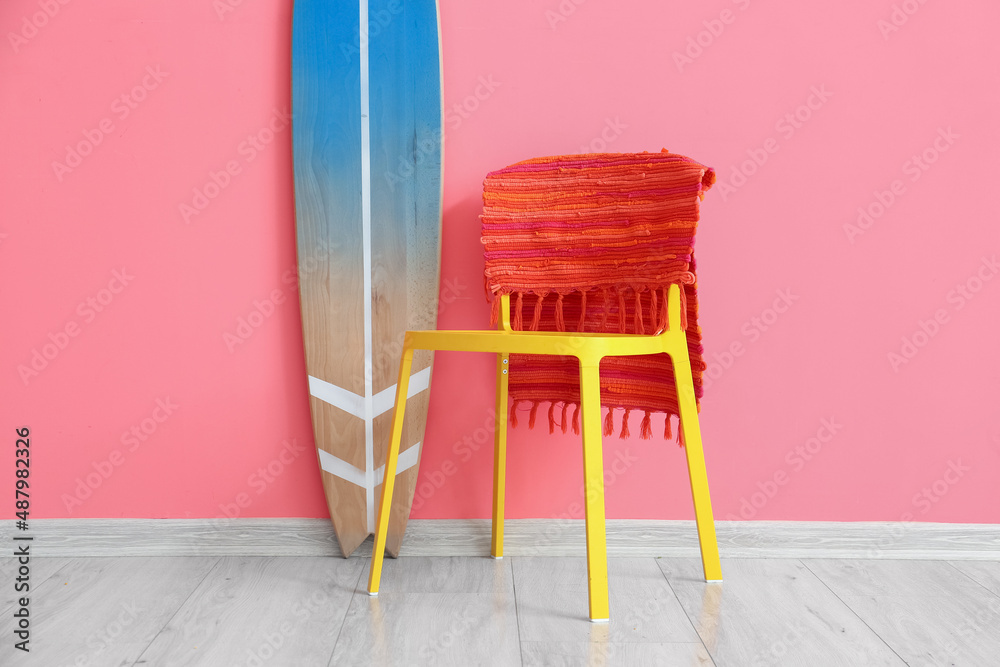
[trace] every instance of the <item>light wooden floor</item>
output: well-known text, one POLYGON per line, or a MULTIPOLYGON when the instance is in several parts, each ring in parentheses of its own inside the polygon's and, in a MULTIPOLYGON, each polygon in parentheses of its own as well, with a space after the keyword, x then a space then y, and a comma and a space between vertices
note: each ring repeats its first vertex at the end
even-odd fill
POLYGON ((31 653, 13 650, 13 559, 0 558, 4 594, 0 601, 0 664, 49 666, 176 666, 477 665, 714 665, 718 667, 920 665, 988 666, 1000 664, 1000 561, 723 559, 724 584, 704 584, 697 559, 614 558, 609 561, 612 622, 600 626, 588 622, 585 560, 577 558, 410 557, 386 561, 380 597, 371 599, 364 590, 369 560, 328 557, 104 557, 96 558, 35 558, 31 564, 31 653))

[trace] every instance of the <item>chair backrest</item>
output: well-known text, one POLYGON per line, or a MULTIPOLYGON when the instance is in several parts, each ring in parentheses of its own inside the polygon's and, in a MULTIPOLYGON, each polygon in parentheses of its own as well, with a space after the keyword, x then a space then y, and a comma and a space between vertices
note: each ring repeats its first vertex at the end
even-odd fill
MULTIPOLYGON (((594 154, 547 157, 524 161, 486 175, 482 221, 486 289, 494 299, 494 324, 498 315, 499 295, 512 295, 512 327, 517 330, 587 331, 650 334, 666 328, 666 295, 670 284, 683 284, 682 326, 687 329, 697 396, 701 395, 702 360, 693 253, 694 238, 704 193, 715 182, 715 171, 690 159, 664 151, 656 153, 594 154)), ((669 416, 678 413, 669 364, 664 354, 661 359, 608 359, 602 367, 602 403, 609 408, 605 432, 612 428, 611 408, 625 408, 622 433, 628 435, 628 412, 634 408, 646 412, 640 434, 648 436, 650 412, 663 412, 669 416)), ((510 393, 516 403, 531 402, 531 424, 539 403, 549 401, 550 430, 554 429, 556 404, 562 403, 562 429, 567 430, 567 406, 578 403, 578 380, 572 360, 536 357, 511 359, 510 393)))

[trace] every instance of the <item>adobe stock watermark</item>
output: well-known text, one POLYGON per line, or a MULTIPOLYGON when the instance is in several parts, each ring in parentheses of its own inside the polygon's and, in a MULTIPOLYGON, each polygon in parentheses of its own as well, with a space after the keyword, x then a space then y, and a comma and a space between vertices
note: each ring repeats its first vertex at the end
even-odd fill
MULTIPOLYGON (((261 641, 255 645, 247 648, 243 658, 238 662, 233 664, 248 667, 262 667, 279 653, 286 643, 296 633, 296 625, 288 621, 282 621, 276 629, 266 633, 260 637, 261 641)), ((310 619, 317 612, 329 610, 331 601, 329 595, 321 588, 315 588, 308 598, 296 600, 292 605, 291 610, 296 619, 295 623, 300 627, 310 619)))
POLYGON ((224 21, 227 14, 234 12, 239 7, 243 5, 244 0, 213 0, 212 5, 220 21, 224 21))
MULTIPOLYGON (((579 529, 579 520, 585 518, 585 505, 587 500, 591 498, 597 493, 597 489, 588 489, 585 480, 579 486, 579 500, 571 501, 563 512, 550 516, 554 520, 547 525, 540 541, 536 542, 539 547, 562 540, 567 531, 579 529)), ((613 487, 622 480, 628 478, 628 474, 635 465, 641 461, 641 457, 632 455, 630 448, 627 447, 623 450, 618 450, 609 464, 604 467, 603 474, 603 490, 606 498, 607 491, 613 487)))
POLYGON ((439 292, 439 299, 438 314, 439 316, 445 312, 449 306, 461 298, 464 293, 468 290, 468 284, 462 282, 459 277, 443 279, 439 292))
MULTIPOLYGON (((412 506, 412 510, 418 510, 456 475, 475 455, 482 448, 493 449, 495 429, 497 425, 497 416, 495 408, 490 408, 484 423, 453 443, 451 450, 452 456, 446 459, 435 468, 422 476, 423 480, 416 487, 412 506)), ((605 488, 612 486, 626 474, 639 459, 631 454, 631 450, 627 448, 622 451, 618 451, 604 471, 605 488)), ((566 511, 553 517, 569 523, 551 528, 553 532, 549 539, 556 539, 574 520, 583 516, 584 506, 581 501, 572 501, 566 511)), ((585 484, 581 483, 579 492, 580 498, 587 498, 585 484)), ((547 537, 550 530, 546 530, 547 537)))
MULTIPOLYGON (((987 637, 995 637, 996 628, 1000 626, 1000 600, 990 595, 985 609, 980 607, 973 613, 966 616, 961 624, 949 633, 950 637, 939 647, 948 656, 957 656, 969 645, 977 645, 983 643, 987 637)), ((941 663, 928 661, 926 665, 936 665, 941 663)), ((949 660, 949 664, 958 664, 949 660)))
MULTIPOLYGON (((238 347, 249 340, 274 314, 278 307, 287 301, 286 294, 279 288, 274 288, 263 299, 255 299, 249 312, 244 316, 238 317, 233 331, 223 331, 222 340, 231 354, 238 347)), ((335 250, 325 239, 321 239, 305 255, 301 256, 298 265, 287 268, 281 275, 281 285, 285 291, 292 294, 292 300, 296 298, 301 278, 327 267, 335 250)))
MULTIPOLYGON (((82 165, 85 159, 93 153, 116 129, 112 116, 106 116, 92 128, 84 128, 81 132, 84 138, 73 144, 67 144, 63 163, 55 160, 51 163, 57 182, 63 182, 66 176, 82 165)), ((165 72, 158 66, 146 66, 144 76, 137 84, 114 99, 110 105, 110 111, 119 122, 125 121, 148 97, 151 92, 159 88, 165 79, 169 76, 169 72, 165 72)))
MULTIPOLYGON (((781 147, 781 142, 773 136, 764 140, 760 147, 747 149, 748 158, 736 165, 732 165, 728 179, 718 181, 716 188, 720 193, 724 202, 741 188, 756 174, 781 147)), ((804 102, 782 116, 775 122, 774 129, 786 143, 812 119, 816 112, 823 108, 833 95, 824 84, 812 87, 804 102)))
POLYGON ((70 0, 38 0, 37 5, 41 10, 28 15, 23 16, 17 33, 9 31, 7 36, 12 49, 16 53, 31 40, 38 35, 40 31, 48 25, 51 19, 55 18, 61 11, 63 6, 69 4, 70 0))
POLYGON ((244 316, 238 317, 233 332, 227 331, 223 333, 223 340, 231 355, 238 347, 243 344, 269 319, 273 316, 279 306, 287 301, 285 293, 278 289, 273 289, 264 299, 255 299, 252 303, 252 309, 244 316))
MULTIPOLYGON (((844 224, 843 228, 848 241, 853 245, 856 243, 855 239, 869 230, 907 191, 906 186, 900 177, 891 182, 886 190, 874 190, 872 199, 865 205, 857 208, 858 215, 855 224, 844 224)), ((909 176, 909 182, 914 183, 937 162, 941 155, 949 150, 960 136, 949 127, 937 129, 937 134, 930 144, 919 153, 913 155, 900 166, 904 176, 909 176)))
POLYGON ((806 635, 806 628, 799 620, 793 620, 779 637, 757 651, 748 663, 749 667, 770 667, 785 664, 784 659, 791 647, 800 642, 806 635))
POLYGON ((746 343, 741 339, 733 341, 721 352, 713 352, 711 359, 705 358, 706 368, 703 377, 704 386, 706 390, 717 380, 732 368, 738 358, 744 355, 747 351, 747 346, 757 342, 801 297, 792 293, 790 288, 775 290, 776 297, 770 306, 763 309, 759 314, 748 319, 740 326, 740 332, 746 339, 746 343))
MULTIPOLYGON (((613 667, 621 665, 636 665, 635 661, 629 662, 627 652, 628 644, 609 641, 609 624, 592 624, 589 629, 589 640, 587 644, 587 656, 585 662, 564 662, 560 661, 544 664, 567 664, 583 667, 613 667)), ((663 603, 675 596, 668 590, 663 597, 648 597, 642 602, 638 599, 631 599, 625 609, 616 609, 614 623, 620 627, 628 628, 642 636, 648 635, 648 630, 643 626, 651 620, 662 619, 669 611, 670 602, 663 603)), ((711 592, 713 587, 710 583, 708 588, 711 592)), ((650 591, 651 595, 657 595, 655 591, 650 591)), ((662 660, 656 663, 658 667, 662 660)))
POLYGON ((274 109, 270 119, 256 131, 247 135, 245 139, 239 143, 236 149, 237 158, 230 159, 218 170, 210 169, 202 185, 193 188, 191 200, 178 204, 180 216, 186 224, 190 224, 193 217, 200 215, 221 193, 231 186, 235 178, 242 174, 245 166, 255 161, 274 141, 275 137, 290 126, 292 116, 291 112, 274 109))
MULTIPOLYGON (((417 168, 440 153, 446 136, 445 129, 441 128, 432 132, 423 134, 415 139, 413 154, 405 156, 401 155, 394 170, 384 172, 384 177, 389 187, 390 192, 394 192, 397 185, 404 185, 417 168)), ((491 75, 479 75, 476 84, 471 93, 444 110, 444 122, 449 126, 447 131, 455 131, 478 111, 483 103, 489 99, 502 84, 491 75)))
MULTIPOLYGON (((948 459, 943 473, 931 483, 924 486, 912 496, 910 505, 921 514, 925 515, 951 491, 973 468, 962 463, 962 459, 948 459)), ((899 521, 889 527, 886 534, 879 538, 874 548, 868 550, 865 557, 871 559, 881 557, 885 554, 885 550, 897 543, 905 536, 916 517, 912 511, 904 511, 901 515, 899 521)))
POLYGON ((169 396, 165 398, 157 398, 150 414, 121 434, 120 441, 125 449, 113 449, 106 458, 90 463, 93 470, 75 479, 76 484, 72 494, 63 493, 60 498, 68 514, 72 514, 74 508, 82 506, 104 483, 108 481, 125 462, 128 456, 136 451, 148 441, 164 422, 168 420, 180 406, 172 401, 169 396))
POLYGON ((898 351, 894 350, 887 353, 887 360, 893 372, 898 373, 900 368, 914 359, 922 348, 927 346, 933 338, 939 334, 943 326, 951 321, 952 313, 962 310, 1000 271, 1000 266, 995 255, 988 257, 982 257, 980 264, 965 281, 955 285, 946 295, 945 301, 952 306, 951 312, 946 308, 937 308, 928 319, 918 319, 916 328, 911 334, 903 336, 898 351))
POLYGON ((286 643, 295 633, 295 627, 290 621, 282 621, 278 626, 277 630, 269 632, 261 637, 261 641, 256 646, 247 649, 245 660, 237 664, 247 667, 261 667, 268 661, 279 653, 286 643))
POLYGON ((246 485, 254 494, 244 491, 237 493, 232 502, 219 503, 220 514, 215 518, 225 524, 225 519, 236 519, 248 508, 253 504, 254 498, 262 495, 306 452, 310 450, 298 443, 296 438, 283 440, 278 454, 259 467, 246 478, 246 485))
POLYGON ((427 473, 420 476, 424 479, 416 487, 412 504, 412 510, 418 510, 441 489, 447 484, 448 480, 458 473, 460 466, 468 463, 481 448, 486 447, 492 449, 494 441, 494 433, 497 423, 496 409, 490 408, 487 413, 487 418, 483 424, 453 443, 451 448, 452 456, 444 460, 434 469, 421 468, 427 473))
POLYGON ((372 37, 376 37, 391 24, 395 17, 402 13, 404 8, 404 0, 390 0, 385 8, 368 14, 368 23, 364 26, 359 26, 359 30, 355 33, 353 43, 341 42, 339 48, 345 60, 349 61, 353 58, 359 56, 362 43, 367 47, 372 37))
POLYGON ((910 19, 914 15, 918 12, 922 5, 926 4, 927 0, 903 0, 902 4, 893 4, 892 9, 887 19, 880 19, 875 23, 885 41, 888 41, 889 35, 900 30, 910 19))
POLYGON ((959 482, 972 468, 962 464, 961 459, 947 461, 948 466, 940 478, 922 488, 920 492, 914 495, 911 501, 914 507, 918 509, 921 514, 927 514, 933 507, 937 503, 948 494, 951 488, 959 482))
POLYGON ((97 661, 104 653, 115 645, 124 631, 138 620, 140 613, 144 611, 134 601, 120 603, 121 611, 102 628, 88 635, 85 640, 85 644, 91 652, 78 655, 71 664, 75 667, 89 667, 106 663, 97 661))
POLYGON ((802 470, 806 465, 820 454, 826 445, 833 441, 836 435, 843 430, 844 425, 837 422, 836 417, 822 418, 814 435, 787 451, 783 459, 789 469, 779 468, 768 478, 757 482, 757 491, 740 498, 739 516, 729 513, 726 518, 732 521, 753 519, 777 494, 782 486, 787 485, 794 475, 802 470))
POLYGON ((443 130, 436 130, 422 136, 414 142, 413 151, 409 156, 400 155, 395 171, 385 171, 383 175, 390 191, 394 192, 398 185, 405 185, 408 179, 412 177, 417 168, 427 163, 441 152, 444 135, 443 130))
MULTIPOLYGON (((722 9, 717 18, 707 19, 702 22, 704 28, 695 35, 689 36, 684 51, 676 51, 672 53, 673 60, 679 72, 683 73, 685 67, 691 65, 704 54, 706 49, 710 48, 722 35, 728 26, 732 25, 736 21, 738 14, 730 9, 722 9)), ((732 0, 733 4, 737 5, 741 11, 745 11, 750 5, 750 0, 732 0)))
POLYGON ((490 98, 497 89, 501 86, 503 82, 495 81, 493 74, 477 76, 477 84, 470 94, 466 95, 460 102, 453 103, 451 107, 446 109, 444 115, 445 121, 451 130, 457 130, 462 124, 466 120, 479 109, 481 104, 490 98))
MULTIPOLYGON (((252 300, 252 306, 246 314, 237 317, 234 328, 223 332, 222 339, 231 355, 266 324, 276 313, 279 307, 290 301, 287 294, 280 289, 274 288, 265 297, 252 300)), ((280 279, 285 291, 292 294, 291 301, 295 300, 300 281, 305 276, 326 265, 331 254, 331 248, 323 242, 316 248, 317 252, 307 255, 300 266, 287 268, 280 279)), ((372 363, 370 377, 374 378, 376 373, 389 367, 394 376, 402 355, 405 331, 401 331, 395 339, 378 347, 372 363)), ((457 298, 466 287, 460 283, 445 280, 442 288, 439 306, 439 313, 457 298)), ((366 365, 366 375, 370 370, 366 365)))
MULTIPOLYGON (((371 367, 372 379, 378 374, 388 370, 390 377, 395 377, 401 360, 405 338, 405 331, 400 331, 396 337, 389 341, 377 346, 371 367)), ((439 316, 467 290, 469 286, 456 279, 449 278, 442 281, 440 286, 438 312, 439 316)), ((429 351, 415 350, 416 354, 427 354, 429 351)))
POLYGON ((231 354, 236 351, 237 347, 248 341, 275 313, 278 307, 286 303, 288 299, 286 292, 292 295, 292 301, 296 297, 301 279, 304 277, 328 266, 334 253, 334 248, 325 240, 321 240, 301 257, 298 265, 287 268, 281 275, 281 288, 272 289, 266 296, 252 301, 252 307, 246 315, 239 316, 232 331, 226 331, 222 333, 223 342, 231 354))
POLYGON ((452 615, 452 619, 446 630, 435 637, 428 640, 418 649, 417 653, 422 660, 422 664, 441 664, 439 661, 442 654, 447 655, 450 649, 460 642, 477 623, 475 616, 468 614, 466 610, 459 610, 459 612, 452 615))
POLYGON ((547 9, 544 15, 552 31, 555 31, 558 25, 567 21, 569 17, 576 13, 578 7, 584 4, 588 0, 561 0, 555 7, 555 9, 547 9))
POLYGON ((598 134, 589 142, 580 146, 579 153, 598 153, 605 152, 610 144, 620 137, 629 126, 620 121, 620 119, 617 115, 614 119, 606 118, 604 126, 598 134))
MULTIPOLYGON (((614 624, 621 628, 627 628, 642 636, 648 636, 648 629, 644 626, 650 621, 658 621, 671 612, 669 608, 675 605, 674 595, 668 583, 666 592, 660 593, 655 588, 649 591, 643 602, 636 598, 630 599, 628 604, 616 609, 614 624)), ((567 662, 559 661, 544 664, 569 665, 576 667, 614 667, 622 665, 634 666, 638 664, 634 660, 630 663, 627 658, 627 643, 611 641, 609 637, 609 624, 590 624, 588 647, 586 662, 571 661, 567 662)), ((722 593, 722 587, 716 584, 707 584, 706 595, 702 600, 702 612, 700 616, 704 618, 710 600, 717 600, 717 594, 722 593)), ((678 664, 673 662, 665 662, 661 659, 655 663, 658 667, 678 664)), ((706 665, 698 659, 698 665, 706 665)), ((684 661, 684 665, 692 664, 684 661)))
MULTIPOLYGON (((321 241, 307 254, 303 256, 299 265, 287 268, 281 275, 282 288, 275 288, 262 298, 254 299, 248 312, 237 317, 233 329, 222 332, 222 340, 228 351, 232 354, 258 331, 275 315, 279 307, 297 298, 300 281, 306 276, 328 265, 335 250, 325 241, 321 241)), ((460 299, 468 289, 468 285, 457 278, 446 278, 441 283, 439 295, 438 315, 442 314, 453 303, 460 299)), ((379 353, 374 362, 373 369, 383 368, 385 364, 397 365, 401 357, 403 345, 402 332, 393 342, 380 348, 379 353)))
POLYGON ((80 319, 71 318, 61 327, 47 336, 48 342, 42 344, 40 348, 32 348, 28 362, 17 365, 17 372, 24 386, 28 386, 31 380, 39 376, 69 345, 72 340, 81 334, 85 327, 93 322, 99 314, 105 311, 117 297, 133 280, 134 276, 127 273, 126 267, 112 271, 112 277, 105 286, 79 303, 75 311, 80 319))

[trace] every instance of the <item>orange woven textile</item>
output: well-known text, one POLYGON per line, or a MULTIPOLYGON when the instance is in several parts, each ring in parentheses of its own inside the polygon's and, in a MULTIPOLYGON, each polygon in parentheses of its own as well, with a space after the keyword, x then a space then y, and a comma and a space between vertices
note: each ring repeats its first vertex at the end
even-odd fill
MULTIPOLYGON (((513 328, 517 330, 608 332, 653 335, 667 327, 666 298, 669 284, 682 284, 682 325, 686 325, 696 397, 702 397, 703 363, 693 249, 701 199, 715 181, 714 171, 690 159, 664 151, 657 153, 568 155, 527 160, 488 174, 484 182, 482 225, 486 289, 493 302, 494 325, 499 314, 499 294, 511 294, 513 328)), ((641 411, 640 437, 651 438, 651 413, 666 413, 665 438, 671 437, 671 418, 678 413, 672 366, 667 354, 642 356, 605 358, 600 369, 602 405, 608 409, 604 425, 605 436, 614 432, 613 410, 623 408, 620 435, 628 438, 630 411, 641 411)), ((510 355, 511 424, 516 427, 519 405, 530 404, 529 426, 533 426, 539 406, 548 402, 549 429, 579 430, 579 365, 574 357, 510 355)))

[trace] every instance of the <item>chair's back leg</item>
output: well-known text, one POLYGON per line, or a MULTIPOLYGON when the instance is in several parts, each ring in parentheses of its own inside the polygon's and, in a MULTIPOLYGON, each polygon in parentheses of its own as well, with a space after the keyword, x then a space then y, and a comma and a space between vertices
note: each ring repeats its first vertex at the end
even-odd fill
MULTIPOLYGON (((503 557, 505 484, 508 392, 509 368, 509 354, 497 354, 496 408, 495 412, 494 449, 493 505, 491 551, 491 556, 498 559, 503 557)), ((510 313, 510 295, 500 295, 500 313, 497 328, 502 331, 511 332, 510 313)))
POLYGON ((580 380, 585 486, 585 510, 590 620, 594 622, 603 622, 609 619, 605 514, 599 365, 600 359, 588 360, 580 359, 580 380))
POLYGON ((681 331, 676 348, 670 351, 678 397, 680 425, 686 456, 694 506, 704 573, 706 581, 722 581, 722 576, 715 527, 705 464, 691 369, 686 338, 681 331))

